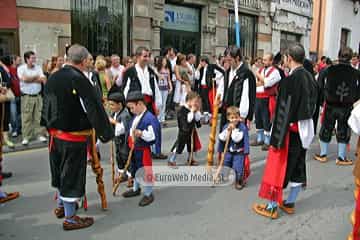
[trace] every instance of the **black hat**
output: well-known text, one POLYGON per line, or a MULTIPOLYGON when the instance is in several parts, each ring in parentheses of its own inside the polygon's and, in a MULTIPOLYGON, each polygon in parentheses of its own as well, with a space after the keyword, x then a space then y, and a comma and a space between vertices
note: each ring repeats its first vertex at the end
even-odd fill
POLYGON ((144 97, 142 93, 139 91, 131 91, 133 92, 129 92, 126 99, 126 102, 131 102, 144 101, 144 97))
POLYGON ((282 58, 282 56, 280 52, 279 52, 274 56, 273 61, 274 64, 279 64, 281 62, 282 58))
POLYGON ((125 98, 123 94, 124 93, 118 92, 112 92, 114 93, 110 93, 108 96, 108 100, 110 101, 114 101, 115 102, 124 104, 125 102, 125 98))

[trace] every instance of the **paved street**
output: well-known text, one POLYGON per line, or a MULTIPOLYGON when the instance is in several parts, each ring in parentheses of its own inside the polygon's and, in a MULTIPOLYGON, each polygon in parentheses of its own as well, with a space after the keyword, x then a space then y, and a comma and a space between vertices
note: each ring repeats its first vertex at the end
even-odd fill
MULTIPOLYGON (((89 202, 88 214, 95 217, 95 224, 91 228, 70 232, 63 232, 60 221, 53 216, 52 209, 56 206, 53 200, 54 190, 50 187, 48 158, 46 149, 31 150, 26 152, 10 153, 4 156, 4 170, 14 172, 14 177, 4 181, 4 191, 21 191, 21 198, 0 206, 0 239, 12 240, 19 239, 23 240, 72 239, 147 239, 151 240, 168 239, 195 239, 258 240, 267 239, 276 240, 280 239, 301 240, 338 240, 345 239, 351 230, 349 215, 353 208, 353 186, 352 167, 336 167, 335 162, 335 143, 330 146, 332 160, 325 164, 313 161, 311 157, 320 148, 316 140, 308 154, 308 186, 305 192, 301 192, 296 209, 297 213, 291 217, 281 213, 279 220, 269 220, 256 215, 252 212, 251 207, 254 201, 259 201, 257 194, 263 170, 265 153, 256 148, 251 148, 252 175, 246 188, 241 191, 237 191, 232 187, 203 188, 195 187, 160 188, 155 190, 155 202, 150 206, 143 208, 138 207, 139 198, 131 199, 125 199, 120 196, 114 197, 110 194, 111 177, 109 159, 109 146, 102 147, 105 176, 109 205, 109 210, 105 212, 100 210, 94 175, 89 168, 88 174, 87 191, 89 202)), ((164 145, 164 152, 170 149, 171 145, 175 139, 176 128, 168 128, 163 131, 164 145)), ((204 150, 196 157, 204 165, 205 160, 209 128, 204 126, 200 132, 204 150)), ((353 138, 350 157, 354 157, 355 138, 353 138)), ((185 161, 185 155, 177 160, 180 164, 185 161)), ((155 164, 165 164, 167 161, 155 161, 155 164)), ((126 190, 123 185, 119 191, 126 190)), ((84 214, 82 209, 79 214, 84 214)))

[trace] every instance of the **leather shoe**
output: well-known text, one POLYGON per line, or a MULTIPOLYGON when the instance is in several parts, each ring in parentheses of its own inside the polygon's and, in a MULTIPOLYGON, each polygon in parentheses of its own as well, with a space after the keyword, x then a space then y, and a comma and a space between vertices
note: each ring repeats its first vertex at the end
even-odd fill
POLYGON ((151 196, 143 196, 143 197, 139 203, 139 206, 142 207, 146 206, 152 203, 154 200, 153 194, 149 195, 151 196))
POLYGON ((167 159, 167 156, 161 153, 159 154, 155 154, 151 157, 154 159, 158 159, 162 160, 167 159))
POLYGON ((139 196, 141 192, 141 191, 140 187, 139 189, 135 191, 132 189, 129 190, 123 193, 122 196, 125 198, 129 198, 139 196))

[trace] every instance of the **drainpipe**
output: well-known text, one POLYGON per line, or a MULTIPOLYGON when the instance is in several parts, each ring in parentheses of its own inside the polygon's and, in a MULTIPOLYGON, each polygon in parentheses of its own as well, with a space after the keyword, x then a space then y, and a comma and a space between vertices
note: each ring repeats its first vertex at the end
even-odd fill
POLYGON ((323 0, 318 0, 320 1, 319 4, 319 19, 317 33, 317 48, 318 58, 322 57, 320 55, 320 38, 322 22, 322 12, 323 4, 323 0))

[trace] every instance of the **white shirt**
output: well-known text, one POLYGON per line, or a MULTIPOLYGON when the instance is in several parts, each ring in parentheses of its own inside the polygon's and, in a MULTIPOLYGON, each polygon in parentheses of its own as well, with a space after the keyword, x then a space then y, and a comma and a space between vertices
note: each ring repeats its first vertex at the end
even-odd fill
POLYGON ((117 86, 121 86, 122 82, 122 75, 125 68, 124 66, 120 65, 117 67, 111 66, 110 70, 112 74, 114 80, 115 78, 116 80, 116 84, 117 86))
MULTIPOLYGON (((117 122, 115 125, 115 136, 117 137, 125 133, 125 127, 123 123, 121 123, 117 122)), ((116 120, 118 115, 121 112, 116 112, 114 115, 113 119, 116 120)))
POLYGON ((83 73, 88 79, 92 86, 95 86, 97 84, 92 81, 93 73, 91 71, 83 71, 83 73))
POLYGON ((189 110, 190 110, 190 111, 187 115, 187 122, 190 123, 194 120, 195 117, 195 121, 200 121, 202 115, 200 111, 194 112, 196 113, 192 112, 191 110, 187 104, 183 105, 189 110))
MULTIPOLYGON (((231 140, 236 143, 238 143, 243 139, 243 135, 244 135, 242 131, 241 131, 237 128, 236 128, 232 130, 231 135, 231 140)), ((226 127, 219 135, 219 139, 222 141, 226 141, 228 134, 228 130, 226 127)), ((235 152, 232 148, 232 147, 229 148, 230 152, 235 152)), ((240 151, 240 150, 241 149, 237 150, 240 151)))
MULTIPOLYGON (((137 63, 135 66, 140 83, 141 84, 142 92, 145 95, 153 96, 154 97, 150 84, 150 77, 147 65, 143 70, 137 63)), ((162 104, 162 100, 160 91, 158 86, 157 81, 154 81, 155 89, 155 102, 157 109, 161 109, 162 104)), ((129 78, 124 89, 124 94, 126 99, 130 86, 131 79, 129 78)))
MULTIPOLYGON (((152 126, 150 124, 147 129, 142 131, 142 135, 141 137, 144 141, 149 142, 151 142, 155 140, 155 134, 152 126)), ((132 123, 132 125, 130 129, 130 133, 133 140, 135 139, 134 136, 134 130, 136 130, 138 125, 138 124, 142 118, 142 117, 146 111, 145 111, 139 115, 136 116, 132 123)))
POLYGON ((25 77, 34 77, 36 76, 45 77, 45 76, 40 66, 36 65, 35 65, 31 68, 29 68, 27 64, 22 64, 24 65, 19 66, 17 70, 17 73, 20 80, 20 89, 23 94, 35 95, 40 93, 41 89, 41 83, 29 82, 31 83, 23 81, 24 76, 25 77))
POLYGON ((360 104, 355 104, 355 106, 351 113, 351 114, 348 120, 348 124, 350 128, 354 131, 354 133, 360 136, 360 104))
POLYGON ((176 56, 174 59, 169 58, 170 63, 172 72, 173 73, 171 79, 174 83, 176 80, 175 69, 177 58, 176 56))
MULTIPOLYGON (((248 114, 249 110, 249 80, 247 79, 245 79, 243 83, 242 95, 241 96, 241 101, 239 105, 240 115, 242 118, 246 118, 248 114)), ((235 69, 231 68, 229 75, 229 82, 227 87, 231 86, 232 81, 233 81, 236 76, 236 73, 240 68, 243 64, 243 62, 241 62, 239 66, 235 69)))
POLYGON ((270 74, 269 76, 266 76, 268 73, 272 68, 273 67, 270 67, 266 68, 265 70, 265 67, 261 73, 262 76, 264 76, 264 86, 258 86, 256 90, 256 92, 260 93, 265 91, 265 88, 268 88, 273 86, 281 80, 281 76, 279 70, 275 68, 270 74))
POLYGON ((195 80, 195 73, 196 71, 194 66, 188 62, 186 62, 187 65, 190 70, 191 68, 192 73, 193 74, 189 75, 190 82, 193 83, 195 80))

